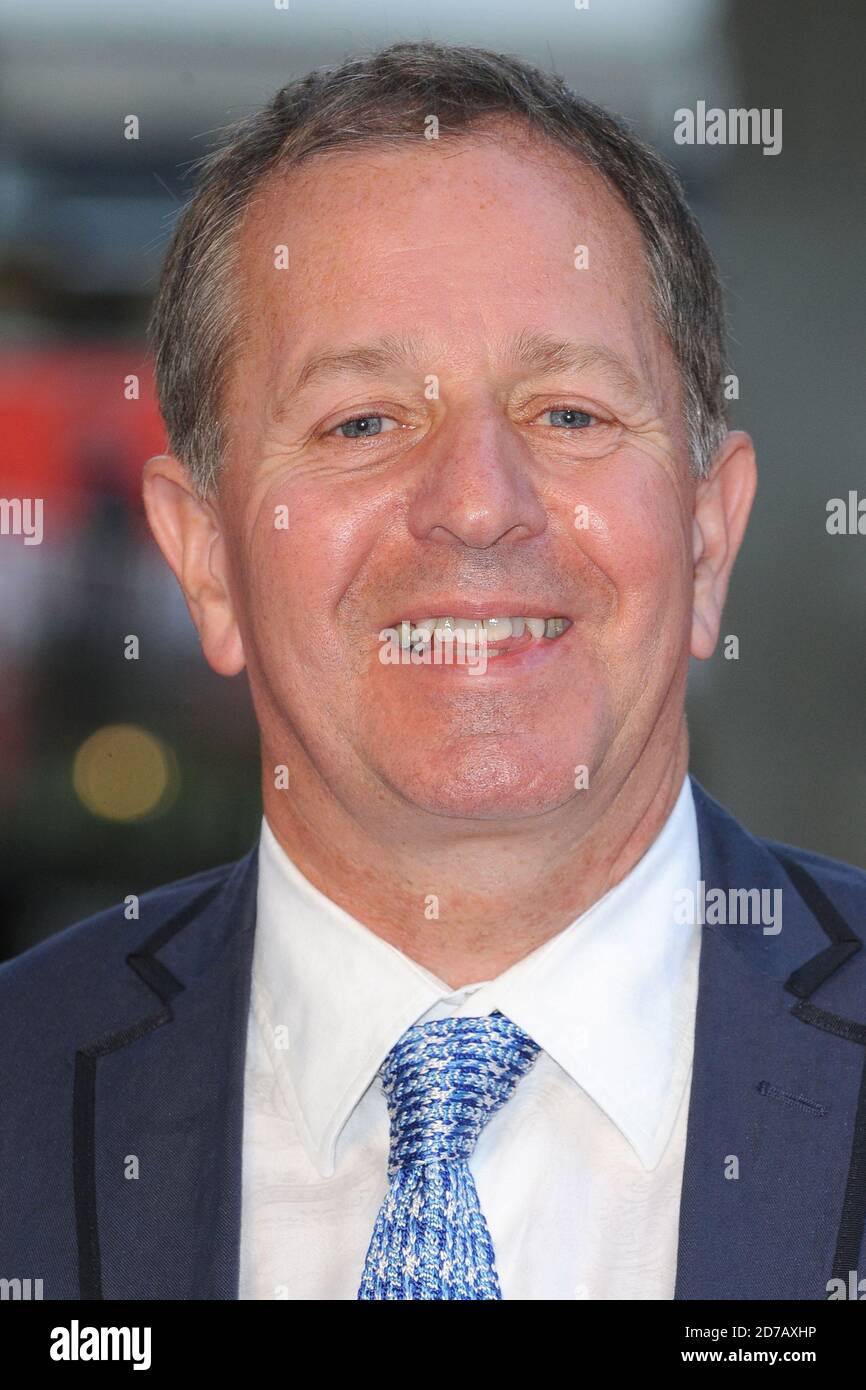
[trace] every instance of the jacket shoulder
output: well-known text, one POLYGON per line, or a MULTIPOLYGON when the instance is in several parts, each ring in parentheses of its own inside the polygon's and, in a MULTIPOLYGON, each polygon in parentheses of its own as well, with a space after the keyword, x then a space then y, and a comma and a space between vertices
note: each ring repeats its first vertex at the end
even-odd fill
POLYGON ((32 1025, 36 1006, 42 1018, 48 1018, 53 1007, 68 1016, 77 996, 92 998, 102 988, 109 988, 112 980, 128 977, 125 962, 130 953, 139 949, 161 926, 209 899, 227 881, 242 861, 234 861, 149 890, 138 898, 134 917, 130 917, 129 899, 68 926, 0 966, 0 1019, 29 1018, 32 1025))
POLYGON ((810 875, 843 915, 850 913, 866 914, 866 870, 831 857, 771 839, 764 839, 760 842, 776 856, 789 860, 810 875))

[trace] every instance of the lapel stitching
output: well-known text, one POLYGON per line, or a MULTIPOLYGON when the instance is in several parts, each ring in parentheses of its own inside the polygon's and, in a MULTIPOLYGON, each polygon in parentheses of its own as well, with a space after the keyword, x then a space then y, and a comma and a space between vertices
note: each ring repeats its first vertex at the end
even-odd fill
POLYGON ((784 987, 802 999, 807 999, 824 981, 862 947, 862 942, 810 874, 798 863, 772 846, 767 846, 782 865, 790 879, 832 944, 792 972, 784 987))
POLYGON ((832 943, 793 972, 783 987, 799 999, 790 1012, 804 1022, 864 1048, 864 1064, 855 1117, 853 1139, 834 1257, 832 1275, 848 1286, 849 1272, 858 1268, 866 1223, 866 1024, 842 1017, 809 1002, 810 995, 852 956, 861 949, 863 943, 811 875, 799 864, 772 846, 768 845, 832 943))
POLYGON ((225 886, 219 882, 196 897, 182 910, 148 937, 141 947, 126 957, 127 963, 160 1000, 163 1006, 159 1012, 128 1027, 107 1035, 76 1051, 73 1088, 73 1188, 78 1249, 80 1297, 82 1301, 98 1301, 103 1299, 100 1248, 97 1217, 96 1156, 96 1072, 99 1059, 137 1040, 172 1020, 174 1016, 169 1001, 186 988, 153 954, 203 911, 225 886))

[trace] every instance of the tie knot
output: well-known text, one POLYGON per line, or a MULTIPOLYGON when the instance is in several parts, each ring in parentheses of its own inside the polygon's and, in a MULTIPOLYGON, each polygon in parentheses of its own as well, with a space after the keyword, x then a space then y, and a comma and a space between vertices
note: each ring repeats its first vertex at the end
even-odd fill
POLYGON ((406 1164, 460 1158, 468 1159, 487 1120, 510 1096, 517 1082, 532 1066, 540 1048, 530 1037, 498 1011, 484 1017, 448 1017, 410 1027, 387 1056, 380 1072, 391 1121, 389 1177, 406 1164))

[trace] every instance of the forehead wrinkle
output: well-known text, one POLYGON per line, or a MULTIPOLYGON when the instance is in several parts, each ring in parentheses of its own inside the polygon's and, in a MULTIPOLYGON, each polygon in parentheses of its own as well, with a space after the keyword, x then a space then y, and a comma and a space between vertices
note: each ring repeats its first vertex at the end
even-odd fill
POLYGON ((539 374, 567 370, 579 371, 597 367, 630 395, 643 402, 647 400, 646 387, 621 357, 603 346, 560 338, 544 332, 526 329, 510 341, 503 355, 507 361, 534 371, 539 374))
POLYGON ((319 381, 352 372, 370 376, 378 374, 387 368, 400 368, 412 363, 417 365, 429 360, 429 353, 421 338, 407 334, 388 334, 374 342, 349 344, 346 348, 322 351, 314 354, 303 363, 295 377, 281 395, 280 403, 273 412, 273 420, 279 423, 291 408, 302 391, 319 381))
POLYGON ((422 341, 418 338, 403 334, 389 334, 373 343, 350 344, 347 348, 338 350, 326 350, 308 359, 299 372, 292 391, 297 392, 316 381, 331 375, 354 371, 369 375, 390 367, 401 367, 409 363, 420 363, 425 357, 422 341))
MULTIPOLYGON (((567 370, 578 371, 597 367, 634 399, 643 403, 648 399, 647 390, 632 370, 618 355, 599 345, 574 341, 534 329, 524 329, 514 337, 500 341, 501 358, 507 365, 540 374, 567 370)), ((349 374, 375 375, 388 368, 402 368, 409 364, 428 369, 434 355, 422 338, 408 334, 388 334, 374 342, 350 344, 346 348, 317 352, 303 364, 272 416, 277 423, 284 417, 304 389, 328 377, 349 374)))

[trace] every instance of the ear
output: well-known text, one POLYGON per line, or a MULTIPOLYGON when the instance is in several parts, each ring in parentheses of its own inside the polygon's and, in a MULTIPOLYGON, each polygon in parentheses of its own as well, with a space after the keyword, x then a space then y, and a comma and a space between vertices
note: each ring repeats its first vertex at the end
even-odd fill
POLYGON ((750 437, 742 431, 731 431, 726 437, 715 457, 709 476, 697 483, 693 524, 694 552, 694 585, 691 654, 700 659, 706 659, 713 655, 717 641, 732 568, 744 536, 754 497, 757 480, 755 453, 750 437))
POLYGON ((180 461, 170 455, 160 455, 147 460, 143 476, 143 500, 150 527, 163 554, 179 583, 200 639, 206 659, 218 674, 233 676, 245 666, 243 647, 230 593, 227 545, 215 508, 197 493, 187 470, 180 461))

